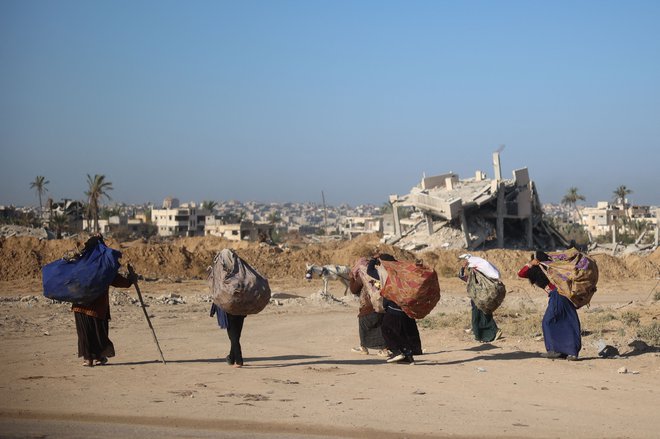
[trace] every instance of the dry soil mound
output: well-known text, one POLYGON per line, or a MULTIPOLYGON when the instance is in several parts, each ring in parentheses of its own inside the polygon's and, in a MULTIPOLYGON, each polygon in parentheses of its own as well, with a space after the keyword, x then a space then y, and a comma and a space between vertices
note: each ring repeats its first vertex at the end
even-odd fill
MULTIPOLYGON (((205 278, 207 269, 216 253, 227 247, 231 248, 268 278, 303 278, 306 263, 351 265, 358 257, 370 255, 375 249, 392 254, 399 260, 413 260, 418 258, 438 272, 441 277, 455 277, 459 266, 457 258, 461 251, 455 250, 436 250, 413 254, 398 248, 381 244, 376 236, 370 235, 347 241, 337 241, 319 244, 308 245, 298 249, 287 249, 245 242, 232 242, 219 238, 184 238, 165 243, 148 244, 138 241, 119 244, 108 239, 108 245, 123 252, 122 264, 131 263, 139 273, 147 277, 160 278, 205 278)), ((0 238, 0 282, 27 278, 40 279, 42 266, 61 257, 68 251, 74 250, 80 243, 72 240, 41 240, 30 237, 0 238)), ((643 280, 653 279, 660 275, 660 251, 647 256, 629 255, 621 258, 602 254, 593 255, 600 269, 600 279, 605 280, 638 279, 643 280)), ((514 278, 519 268, 529 259, 531 252, 512 250, 491 250, 471 253, 491 261, 499 268, 503 278, 514 278)))

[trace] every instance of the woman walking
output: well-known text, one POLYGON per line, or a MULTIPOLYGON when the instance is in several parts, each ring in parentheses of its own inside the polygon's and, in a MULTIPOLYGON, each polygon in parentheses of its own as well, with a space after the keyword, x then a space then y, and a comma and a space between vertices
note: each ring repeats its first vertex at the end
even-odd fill
POLYGON ((545 252, 537 251, 531 260, 518 271, 518 276, 529 280, 531 284, 543 289, 548 295, 548 304, 542 322, 543 333, 546 351, 542 356, 546 358, 565 358, 570 361, 577 361, 581 345, 581 327, 578 315, 575 307, 569 299, 559 293, 556 286, 552 284, 539 265, 551 259, 545 252))
MULTIPOLYGON (((109 337, 109 320, 111 319, 109 301, 109 286, 101 295, 90 304, 73 303, 72 308, 74 316, 78 341, 78 357, 84 358, 83 366, 88 367, 107 364, 109 358, 115 356, 114 346, 109 337)), ((138 277, 134 272, 127 277, 117 273, 111 285, 118 288, 126 289, 135 283, 138 277)), ((87 241, 81 255, 94 249, 99 243, 103 243, 103 238, 98 234, 87 241)))

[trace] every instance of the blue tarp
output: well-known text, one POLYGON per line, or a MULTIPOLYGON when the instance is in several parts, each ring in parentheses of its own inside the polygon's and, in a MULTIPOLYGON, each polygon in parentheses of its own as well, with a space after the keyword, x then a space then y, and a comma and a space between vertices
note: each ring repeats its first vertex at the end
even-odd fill
POLYGON ((84 304, 90 304, 106 291, 116 276, 120 265, 119 260, 121 253, 99 242, 95 247, 86 251, 80 258, 73 260, 60 259, 44 266, 42 270, 43 285, 45 297, 56 300, 84 304))

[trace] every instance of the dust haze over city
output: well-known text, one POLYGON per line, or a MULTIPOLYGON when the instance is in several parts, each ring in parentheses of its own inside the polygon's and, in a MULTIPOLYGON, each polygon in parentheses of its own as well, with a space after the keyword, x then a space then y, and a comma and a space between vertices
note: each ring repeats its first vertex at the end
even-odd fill
POLYGON ((657 164, 660 158, 660 66, 657 21, 660 6, 655 2, 505 3, 415 2, 197 2, 192 6, 174 2, 62 2, 4 1, 0 7, 0 88, 1 204, 37 205, 30 183, 38 174, 47 178, 49 198, 84 199, 87 175, 104 175, 113 183, 112 202, 160 204, 165 197, 174 196, 183 201, 218 200, 320 202, 323 190, 328 204, 383 204, 390 194, 405 194, 425 176, 453 172, 466 179, 480 169, 492 178, 491 154, 502 145, 502 174, 509 179, 514 169, 528 167, 544 203, 560 201, 570 187, 577 187, 588 205, 613 198, 612 192, 622 184, 631 190, 630 203, 658 205, 657 164))

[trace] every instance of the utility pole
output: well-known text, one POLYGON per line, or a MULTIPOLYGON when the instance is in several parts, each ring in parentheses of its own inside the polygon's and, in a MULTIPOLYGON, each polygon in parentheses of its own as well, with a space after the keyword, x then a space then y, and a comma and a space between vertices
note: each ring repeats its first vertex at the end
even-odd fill
POLYGON ((324 215, 324 232, 327 233, 327 226, 328 228, 327 219, 327 211, 325 199, 323 190, 321 191, 323 207, 324 215))

